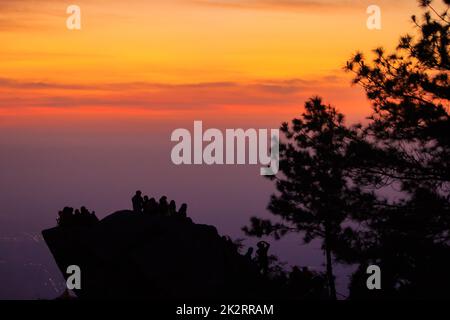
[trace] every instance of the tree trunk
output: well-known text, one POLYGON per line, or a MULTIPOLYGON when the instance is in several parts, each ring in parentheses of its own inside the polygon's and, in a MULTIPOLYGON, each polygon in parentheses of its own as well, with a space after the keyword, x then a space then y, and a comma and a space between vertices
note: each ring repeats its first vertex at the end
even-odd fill
POLYGON ((335 300, 337 300, 335 284, 335 282, 333 274, 332 257, 331 253, 330 238, 329 229, 330 228, 326 227, 325 243, 326 261, 326 274, 328 283, 330 299, 335 300))

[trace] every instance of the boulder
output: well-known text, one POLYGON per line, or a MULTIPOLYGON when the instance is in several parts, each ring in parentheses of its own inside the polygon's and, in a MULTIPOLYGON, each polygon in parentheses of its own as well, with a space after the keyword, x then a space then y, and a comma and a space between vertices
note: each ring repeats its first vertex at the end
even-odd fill
POLYGON ((144 298, 176 299, 257 297, 259 276, 256 266, 246 258, 238 253, 235 246, 219 235, 215 227, 193 223, 189 218, 170 216, 138 214, 127 210, 112 213, 94 225, 86 226, 55 227, 41 232, 65 279, 69 276, 66 272, 68 265, 78 265, 81 270, 81 290, 73 290, 79 298, 91 299, 144 298))

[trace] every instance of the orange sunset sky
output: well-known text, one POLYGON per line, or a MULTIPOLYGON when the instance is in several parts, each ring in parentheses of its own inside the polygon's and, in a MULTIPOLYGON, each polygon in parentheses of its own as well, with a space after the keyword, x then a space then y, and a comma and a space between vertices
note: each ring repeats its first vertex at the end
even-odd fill
POLYGON ((416 0, 387 1, 305 0, 94 0, 57 1, 1 0, 0 6, 0 126, 12 126, 50 124, 55 119, 67 121, 79 119, 136 117, 154 119, 238 119, 249 117, 265 123, 265 119, 276 119, 276 123, 296 115, 304 101, 311 95, 319 94, 342 111, 352 120, 362 119, 370 111, 362 89, 350 86, 350 77, 341 70, 346 60, 357 50, 368 51, 380 45, 390 49, 396 45, 399 36, 413 30, 409 17, 418 10, 416 0), (382 31, 371 31, 366 28, 367 8, 371 4, 380 5, 382 12, 382 31), (82 30, 69 31, 66 27, 66 9, 70 3, 81 7, 82 30))
MULTIPOLYGON (((58 279, 60 273, 44 243, 26 242, 25 234, 35 234, 37 239, 41 231, 55 225, 58 211, 67 206, 78 208, 84 205, 102 218, 118 210, 131 208, 131 198, 137 189, 157 199, 164 195, 180 204, 188 203, 188 215, 194 222, 216 226, 221 235, 228 235, 234 239, 247 238, 245 245, 256 245, 240 229, 250 221, 250 216, 273 217, 266 209, 270 196, 276 191, 272 181, 261 178, 259 165, 201 166, 175 165, 170 156, 174 143, 170 139, 173 130, 180 128, 192 129, 194 120, 202 120, 204 128, 232 129, 237 128, 273 129, 299 115, 306 99, 318 94, 346 115, 348 125, 370 116, 370 106, 361 87, 351 85, 351 76, 343 71, 344 63, 358 50, 368 53, 379 45, 393 51, 401 35, 415 32, 410 16, 421 13, 416 0, 72 0, 0 0, 0 249, 2 254, 0 266, 0 298, 53 299, 57 294, 40 282, 30 265, 45 266, 58 279), (382 30, 371 30, 366 27, 368 5, 377 5, 381 8, 382 30), (81 8, 81 30, 68 30, 66 9, 73 3, 81 8), (18 239, 13 245, 5 241, 11 234, 18 239)), ((292 235, 280 241, 274 241, 271 249, 282 261, 322 271, 324 260, 320 242, 301 245, 301 237, 292 235)), ((336 270, 338 291, 346 293, 348 271, 336 270)))

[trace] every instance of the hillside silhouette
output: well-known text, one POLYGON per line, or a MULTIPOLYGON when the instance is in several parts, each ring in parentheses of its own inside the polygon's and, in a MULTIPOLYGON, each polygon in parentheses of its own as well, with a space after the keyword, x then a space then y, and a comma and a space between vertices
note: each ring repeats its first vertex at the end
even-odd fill
MULTIPOLYGON (((193 223, 186 215, 186 204, 181 205, 180 210, 163 210, 167 199, 163 197, 158 204, 154 206, 154 211, 146 212, 143 206, 136 206, 136 195, 133 199, 134 210, 124 210, 113 213, 101 220, 84 208, 84 219, 79 212, 77 217, 72 208, 66 207, 59 213, 58 226, 41 232, 63 276, 67 279, 67 266, 76 265, 81 268, 81 290, 73 290, 80 299, 206 299, 229 298, 278 298, 282 297, 321 298, 324 292, 324 283, 320 275, 311 272, 305 268, 294 267, 290 273, 269 270, 268 244, 260 242, 254 256, 252 247, 243 255, 239 253, 239 246, 228 237, 220 235, 214 226, 193 223)), ((174 207, 173 201, 168 207, 174 207)))

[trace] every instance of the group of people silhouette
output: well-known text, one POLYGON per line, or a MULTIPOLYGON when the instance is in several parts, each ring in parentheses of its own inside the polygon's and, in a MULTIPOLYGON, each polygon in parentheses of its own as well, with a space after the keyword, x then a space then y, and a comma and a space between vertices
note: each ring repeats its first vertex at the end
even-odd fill
POLYGON ((95 211, 90 212, 86 207, 83 206, 79 209, 75 209, 71 207, 64 207, 64 209, 58 213, 59 217, 57 218, 57 222, 58 226, 87 226, 92 225, 99 221, 96 215, 95 216, 95 211))
MULTIPOLYGON (((254 274, 258 273, 261 277, 257 278, 272 290, 285 290, 289 295, 301 298, 308 297, 320 297, 326 286, 325 278, 322 275, 312 272, 306 267, 301 268, 294 266, 291 272, 278 269, 275 256, 269 255, 270 243, 263 241, 258 241, 255 247, 249 247, 245 254, 240 258, 254 274)), ((176 204, 173 200, 169 202, 166 196, 162 196, 158 201, 147 196, 143 196, 141 191, 138 190, 132 198, 133 212, 142 215, 146 214, 153 215, 180 217, 190 220, 187 216, 187 205, 183 203, 178 210, 176 204)), ((79 209, 75 209, 70 207, 66 207, 59 212, 58 226, 63 227, 80 227, 91 226, 99 221, 94 211, 91 212, 84 206, 79 209)), ((235 253, 240 253, 242 246, 240 240, 234 241, 228 236, 221 236, 222 241, 226 253, 235 252, 231 255, 236 257, 235 253)))
MULTIPOLYGON (((187 206, 184 202, 177 212, 175 200, 168 201, 166 196, 162 196, 157 202, 155 198, 150 198, 147 196, 142 196, 142 193, 139 189, 132 198, 133 211, 136 213, 151 214, 155 215, 157 214, 167 216, 176 216, 186 218, 187 216, 187 206)), ((250 247, 245 255, 245 257, 257 265, 260 273, 266 276, 269 272, 269 257, 268 252, 271 245, 265 241, 260 241, 257 243, 257 247, 254 258, 253 255, 254 248, 250 247)), ((224 241, 232 248, 237 251, 237 247, 229 237, 223 236, 224 241)))
POLYGON ((187 204, 183 203, 177 212, 175 200, 172 200, 169 203, 166 196, 162 196, 157 202, 155 198, 150 198, 147 196, 142 196, 142 192, 138 190, 132 198, 133 211, 136 213, 140 213, 153 215, 174 216, 185 218, 187 217, 187 204))

